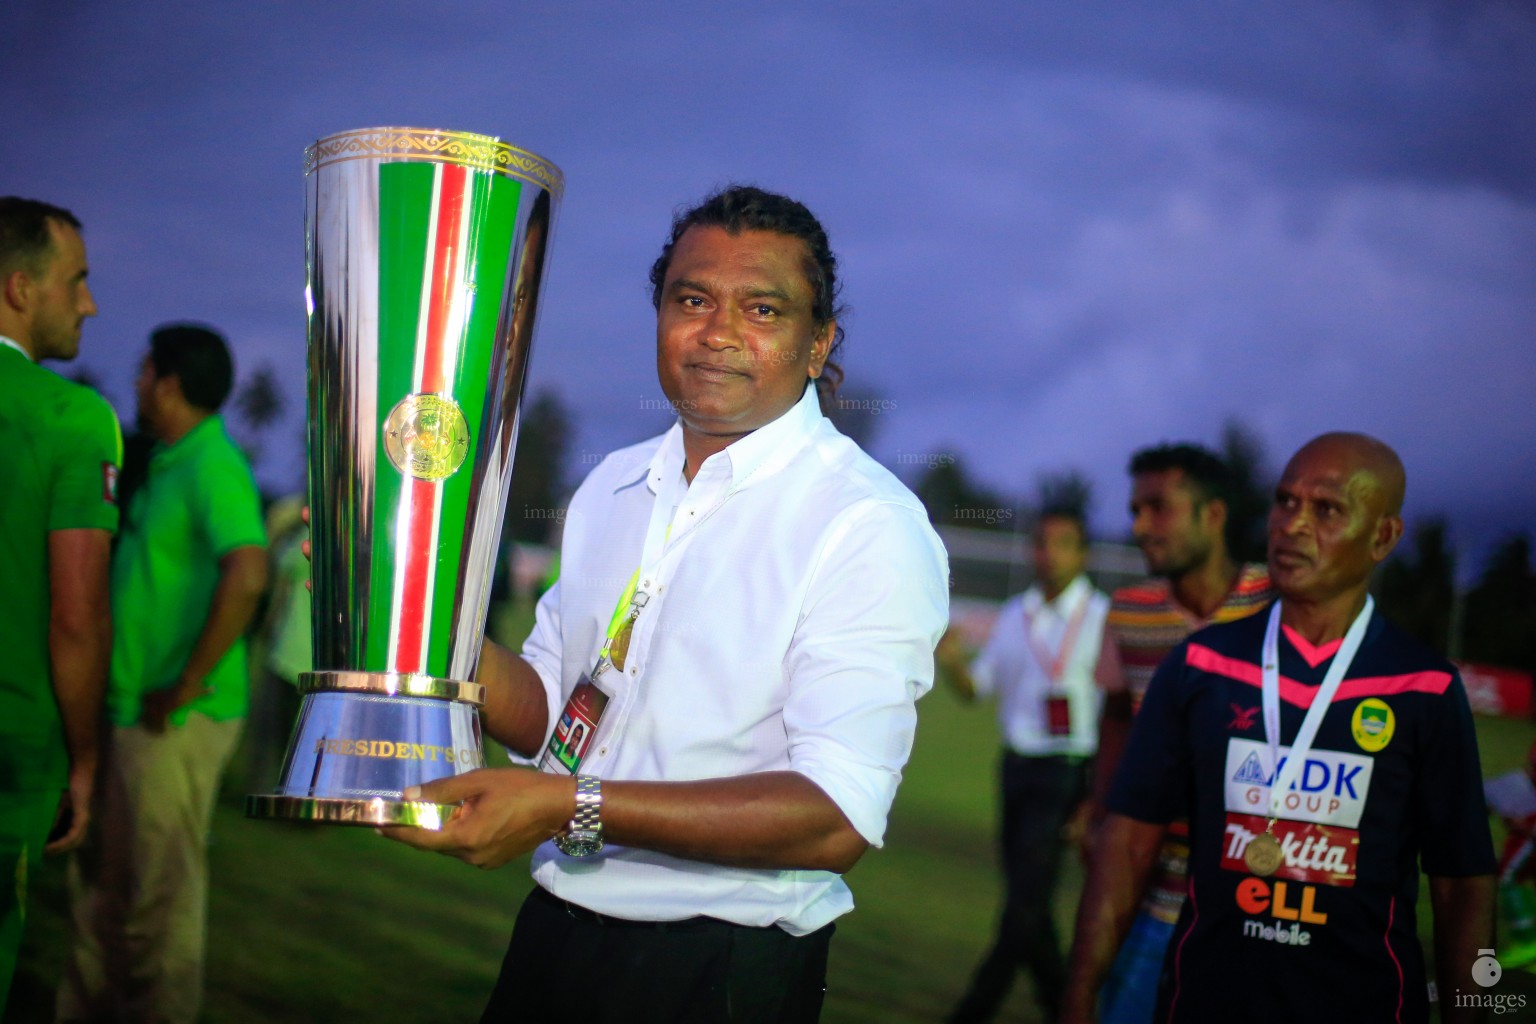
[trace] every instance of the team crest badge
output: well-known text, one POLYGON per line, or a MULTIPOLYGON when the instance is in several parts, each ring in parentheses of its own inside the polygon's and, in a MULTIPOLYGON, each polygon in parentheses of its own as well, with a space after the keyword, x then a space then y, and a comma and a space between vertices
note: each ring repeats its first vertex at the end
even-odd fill
POLYGON ((1391 740, 1395 730, 1395 716, 1390 706, 1383 701, 1375 698, 1364 699, 1356 708, 1351 719, 1351 729, 1354 740, 1363 750, 1373 753, 1381 751, 1391 740))
POLYGON ((384 427, 385 450, 392 464, 403 473, 414 478, 431 481, 442 480, 456 473, 467 457, 469 440, 466 420, 458 405, 449 397, 433 394, 412 394, 401 400, 389 414, 384 427))

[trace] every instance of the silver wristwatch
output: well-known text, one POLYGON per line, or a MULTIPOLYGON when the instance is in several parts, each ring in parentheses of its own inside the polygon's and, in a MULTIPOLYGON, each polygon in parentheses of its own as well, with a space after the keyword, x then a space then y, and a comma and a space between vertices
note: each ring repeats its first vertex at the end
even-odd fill
POLYGON ((557 848, 563 853, 572 857, 587 857, 595 854, 603 848, 601 812, 602 801, 601 780, 593 776, 579 774, 576 778, 576 810, 564 833, 555 836, 553 840, 557 848))

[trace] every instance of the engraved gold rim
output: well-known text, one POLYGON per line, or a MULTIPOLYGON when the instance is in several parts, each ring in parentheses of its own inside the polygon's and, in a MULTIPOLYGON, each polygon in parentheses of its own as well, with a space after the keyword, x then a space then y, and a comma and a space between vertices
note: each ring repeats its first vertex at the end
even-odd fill
POLYGON ((390 801, 382 798, 354 799, 298 797, 270 794, 248 796, 246 800, 246 816, 250 818, 271 819, 368 826, 410 826, 439 831, 458 805, 411 801, 390 801))
POLYGON ((327 692, 348 692, 382 694, 392 696, 418 697, 463 702, 482 708, 485 702, 485 688, 481 684, 440 678, 419 674, 346 671, 301 673, 298 686, 301 693, 327 692))
POLYGON ((305 150, 305 176, 323 167, 340 162, 360 159, 411 160, 453 164, 496 173, 536 184, 546 189, 558 200, 563 192, 563 172, 553 163, 538 155, 510 145, 493 136, 464 132, 403 127, 378 127, 345 132, 321 138, 305 150))

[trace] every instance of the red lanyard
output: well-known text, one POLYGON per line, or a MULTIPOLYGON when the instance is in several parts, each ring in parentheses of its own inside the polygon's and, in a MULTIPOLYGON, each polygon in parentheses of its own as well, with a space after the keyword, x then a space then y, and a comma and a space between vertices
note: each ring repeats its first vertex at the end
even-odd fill
POLYGON ((1054 658, 1042 650, 1037 642, 1033 632, 1034 619, 1028 611, 1024 612, 1025 635, 1032 653, 1039 666, 1047 672, 1052 683, 1059 682, 1070 659, 1088 607, 1089 601, 1085 596, 1078 604, 1068 623, 1057 653, 1054 658))

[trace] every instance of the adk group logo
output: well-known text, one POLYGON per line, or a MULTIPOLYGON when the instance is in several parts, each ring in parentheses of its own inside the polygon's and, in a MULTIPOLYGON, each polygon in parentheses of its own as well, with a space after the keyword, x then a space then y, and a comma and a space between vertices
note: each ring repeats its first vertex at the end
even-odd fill
POLYGON ((1454 994, 1454 1005, 1459 1008, 1480 1008, 1492 1010, 1494 1014, 1512 1013, 1526 1007, 1526 996, 1522 994, 1500 993, 1492 991, 1499 983, 1503 975, 1502 967, 1493 949, 1480 949, 1471 969, 1472 980, 1482 991, 1463 992, 1458 988, 1454 994))

